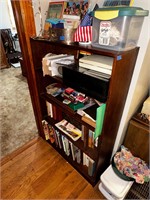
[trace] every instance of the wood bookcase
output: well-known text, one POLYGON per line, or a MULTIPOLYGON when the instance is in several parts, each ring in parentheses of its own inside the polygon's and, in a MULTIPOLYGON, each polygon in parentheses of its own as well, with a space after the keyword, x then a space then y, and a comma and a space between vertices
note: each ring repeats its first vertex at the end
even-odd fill
MULTIPOLYGON (((47 53, 62 54, 60 53, 74 55, 76 61, 78 64, 78 58, 81 50, 86 51, 90 53, 102 55, 109 56, 113 58, 113 64, 112 73, 109 86, 108 97, 106 103, 106 108, 104 121, 103 126, 102 133, 99 138, 98 147, 91 148, 85 147, 82 140, 74 141, 71 142, 75 145, 83 152, 93 159, 96 163, 95 171, 93 176, 89 176, 87 167, 72 160, 71 156, 66 156, 63 150, 55 146, 55 144, 51 144, 80 174, 84 176, 86 180, 94 186, 100 178, 100 174, 107 168, 110 163, 110 159, 112 152, 118 129, 120 121, 123 111, 134 68, 139 49, 138 47, 128 51, 123 52, 113 51, 96 48, 91 47, 90 45, 86 46, 81 45, 77 44, 66 44, 58 42, 52 42, 38 38, 30 38, 30 42, 31 46, 35 77, 37 85, 34 89, 38 92, 37 101, 39 102, 40 108, 36 109, 41 111, 38 116, 36 116, 39 132, 41 137, 46 138, 43 132, 42 121, 45 118, 50 124, 54 126, 57 121, 47 116, 46 101, 50 102, 62 111, 66 113, 70 118, 75 120, 79 123, 83 123, 85 127, 90 126, 81 120, 81 117, 72 110, 62 103, 58 101, 53 97, 47 94, 45 87, 51 83, 58 82, 63 82, 60 78, 48 76, 43 77, 42 66, 42 59, 47 53)), ((89 128, 93 129, 92 127, 89 128)))

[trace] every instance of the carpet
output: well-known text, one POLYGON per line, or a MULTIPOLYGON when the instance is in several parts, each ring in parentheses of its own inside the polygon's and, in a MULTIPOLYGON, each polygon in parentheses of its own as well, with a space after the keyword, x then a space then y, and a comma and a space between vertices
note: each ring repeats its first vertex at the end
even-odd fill
POLYGON ((23 77, 21 72, 21 68, 16 68, 10 67, 12 68, 8 68, 0 70, 0 90, 1 88, 0 97, 0 124, 1 130, 0 128, 1 138, 0 142, 1 150, 1 157, 3 157, 9 154, 29 141, 34 138, 38 135, 35 119, 31 102, 28 86, 27 82, 25 77, 23 77))

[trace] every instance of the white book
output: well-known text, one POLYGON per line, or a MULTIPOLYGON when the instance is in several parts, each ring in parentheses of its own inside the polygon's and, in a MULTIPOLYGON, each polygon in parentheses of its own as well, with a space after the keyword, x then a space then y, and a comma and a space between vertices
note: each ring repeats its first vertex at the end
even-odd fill
POLYGON ((113 63, 113 59, 112 57, 104 56, 95 54, 91 54, 93 55, 85 56, 79 59, 79 62, 90 64, 95 66, 104 68, 109 69, 111 70, 112 68, 113 63))
POLYGON ((68 157, 70 154, 69 142, 67 138, 65 137, 64 136, 64 140, 66 151, 67 152, 65 152, 68 157))
POLYGON ((82 67, 87 69, 96 70, 94 71, 105 73, 111 75, 112 71, 112 70, 100 67, 89 64, 84 63, 80 62, 79 63, 79 67, 82 67))
POLYGON ((63 14, 63 19, 77 20, 80 20, 80 16, 76 15, 67 14, 63 14))
POLYGON ((61 149, 62 147, 61 141, 61 137, 59 131, 56 130, 57 139, 58 139, 59 148, 61 149))
POLYGON ((67 148, 66 150, 65 140, 64 142, 65 138, 62 134, 61 136, 62 142, 64 151, 66 154, 67 148))
POLYGON ((49 117, 53 118, 53 114, 52 105, 50 102, 46 101, 47 111, 48 116, 51 116, 49 117))
POLYGON ((73 161, 75 161, 74 148, 74 146, 72 142, 70 141, 69 141, 71 149, 73 161))
POLYGON ((99 72, 92 70, 88 70, 82 73, 85 73, 83 74, 94 75, 98 77, 102 77, 108 79, 110 79, 111 75, 105 73, 99 72))
MULTIPOLYGON (((104 81, 107 82, 110 80, 108 79, 98 75, 99 72, 98 71, 96 75, 96 72, 95 74, 88 72, 83 73, 86 74, 92 77, 95 77, 96 78, 104 81)), ((88 71, 90 71, 89 69, 88 71)))
POLYGON ((89 163, 88 170, 88 174, 89 176, 93 176, 95 169, 95 161, 89 157, 89 163))

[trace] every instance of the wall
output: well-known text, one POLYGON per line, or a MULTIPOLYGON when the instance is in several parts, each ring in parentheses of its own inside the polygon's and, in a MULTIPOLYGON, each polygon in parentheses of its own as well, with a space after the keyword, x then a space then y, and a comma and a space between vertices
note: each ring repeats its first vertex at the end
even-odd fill
POLYGON ((146 97, 150 88, 150 72, 149 74, 150 69, 149 65, 150 51, 150 26, 149 28, 150 20, 150 2, 146 0, 135 0, 133 6, 140 7, 146 10, 149 10, 149 16, 144 18, 144 22, 142 28, 140 36, 138 43, 138 45, 140 49, 132 79, 129 90, 124 110, 121 121, 116 140, 114 147, 113 153, 115 153, 122 142, 123 142, 124 136, 128 126, 128 123, 131 118, 146 97))
POLYGON ((13 34, 17 32, 16 29, 15 21, 14 18, 11 5, 10 0, 1 0, 0 3, 0 29, 10 28, 13 34))
MULTIPOLYGON (((40 36, 41 32, 44 27, 44 23, 46 18, 48 7, 49 2, 55 2, 55 1, 59 2, 64 0, 32 0, 33 4, 34 17, 35 17, 36 30, 37 36, 40 36), (38 8, 40 7, 41 9, 38 8)), ((89 0, 89 2, 94 3, 94 2, 98 2, 98 5, 101 7, 104 1, 105 0, 89 0)), ((67 1, 72 1, 76 2, 75 1, 79 2, 79 0, 69 0, 67 1)))

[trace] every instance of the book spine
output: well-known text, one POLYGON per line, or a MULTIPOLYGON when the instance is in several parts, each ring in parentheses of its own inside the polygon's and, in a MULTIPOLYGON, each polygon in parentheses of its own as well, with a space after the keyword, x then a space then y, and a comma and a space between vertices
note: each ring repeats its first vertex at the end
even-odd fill
POLYGON ((94 148, 94 132, 90 130, 89 129, 88 138, 88 147, 93 148, 94 148))
POLYGON ((88 170, 88 174, 89 176, 93 176, 95 171, 95 161, 90 158, 89 159, 89 163, 88 170))
POLYGON ((62 142, 60 134, 58 130, 56 130, 57 139, 58 139, 59 148, 62 149, 62 142))
POLYGON ((73 143, 70 141, 69 141, 71 149, 72 157, 73 161, 75 161, 74 146, 73 143))

